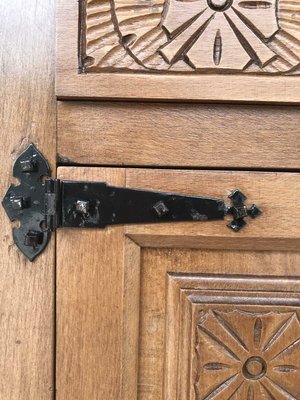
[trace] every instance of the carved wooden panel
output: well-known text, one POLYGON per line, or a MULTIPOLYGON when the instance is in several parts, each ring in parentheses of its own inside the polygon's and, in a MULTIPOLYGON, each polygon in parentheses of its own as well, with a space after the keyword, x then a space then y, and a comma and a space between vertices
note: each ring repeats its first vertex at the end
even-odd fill
POLYGON ((300 374, 300 323, 295 310, 286 311, 272 310, 271 306, 263 311, 236 306, 228 309, 213 307, 205 310, 199 309, 199 319, 196 325, 196 337, 195 350, 196 354, 195 369, 195 387, 196 399, 213 398, 223 391, 223 399, 232 398, 252 400, 257 398, 262 399, 282 398, 291 399, 300 394, 299 388, 300 374))
POLYGON ((87 0, 81 2, 80 65, 81 71, 89 72, 114 71, 143 71, 171 73, 180 71, 186 73, 225 72, 271 74, 286 74, 299 73, 300 53, 300 0, 143 0, 87 0))
MULTIPOLYGON (((168 305, 174 327, 170 329, 168 346, 174 350, 179 361, 176 368, 167 370, 166 383, 178 379, 179 384, 176 398, 195 400, 237 400, 241 399, 248 400, 258 399, 263 400, 281 399, 294 400, 300 399, 300 300, 298 295, 275 292, 260 291, 258 282, 248 280, 249 288, 242 291, 230 284, 230 278, 224 278, 224 283, 219 282, 220 288, 210 286, 214 279, 209 280, 205 277, 195 275, 194 280, 192 276, 169 275, 169 299, 178 300, 179 312, 170 301, 168 305), (178 353, 173 349, 179 344, 178 353)), ((168 395, 174 395, 173 389, 166 387, 168 395)), ((166 364, 170 366, 169 359, 166 364)))

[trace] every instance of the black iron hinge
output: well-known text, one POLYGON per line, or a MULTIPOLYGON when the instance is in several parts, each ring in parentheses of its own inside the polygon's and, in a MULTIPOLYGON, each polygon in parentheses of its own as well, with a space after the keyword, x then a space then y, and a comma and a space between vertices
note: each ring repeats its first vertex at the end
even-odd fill
POLYGON ((245 204, 246 196, 238 190, 234 190, 229 197, 232 205, 227 206, 223 199, 181 195, 177 194, 110 186, 102 182, 89 182, 63 181, 56 179, 42 179, 51 175, 47 161, 34 145, 30 144, 26 150, 16 160, 13 170, 13 175, 21 181, 19 186, 11 185, 4 198, 2 203, 11 221, 20 220, 20 227, 13 229, 14 241, 21 251, 32 261, 46 246, 50 238, 50 233, 61 227, 103 228, 108 225, 146 223, 222 220, 226 214, 231 214, 234 218, 227 226, 238 233, 246 224, 245 217, 249 216, 255 218, 262 213, 254 203, 249 209, 245 204))

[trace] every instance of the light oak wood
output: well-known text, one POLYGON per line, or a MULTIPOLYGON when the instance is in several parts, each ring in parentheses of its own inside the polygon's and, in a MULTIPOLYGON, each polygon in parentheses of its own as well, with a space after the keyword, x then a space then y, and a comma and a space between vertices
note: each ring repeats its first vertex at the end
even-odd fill
POLYGON ((58 102, 58 153, 59 161, 65 164, 85 164, 189 167, 246 168, 300 169, 300 111, 298 107, 208 105, 166 104, 162 103, 152 104, 128 103, 58 102))
MULTIPOLYGON (((298 398, 300 390, 297 374, 299 367, 299 335, 300 331, 299 310, 299 291, 291 289, 297 281, 273 279, 270 293, 262 288, 269 285, 268 279, 245 277, 195 275, 168 273, 166 318, 168 318, 166 326, 166 365, 165 398, 200 399, 219 395, 219 399, 250 399, 257 398, 265 400, 269 399, 271 393, 274 398, 281 396, 290 397, 292 392, 298 398), (239 291, 241 285, 243 290, 239 291)), ((247 259, 245 252, 242 257, 247 259)))
MULTIPOLYGON (((1 144, 0 153, 1 170, 0 175, 0 192, 2 198, 13 180, 12 175, 13 162, 19 154, 30 142, 34 142, 46 156, 55 172, 55 108, 54 92, 55 2, 51 0, 30 1, 12 0, 0 6, 1 35, 0 50, 1 69, 0 78, 1 95, 0 140, 1 144)), ((12 234, 12 227, 2 207, 0 207, 1 230, 0 237, 0 301, 1 307, 0 316, 0 400, 51 400, 54 395, 54 378, 53 374, 54 356, 54 242, 34 264, 27 262, 13 243, 12 234)))
POLYGON ((280 385, 285 390, 289 390, 282 377, 291 382, 290 390, 296 399, 299 394, 298 375, 299 347, 295 341, 299 330, 299 243, 300 237, 298 212, 295 208, 300 181, 299 174, 281 173, 252 173, 209 171, 150 170, 134 169, 62 167, 57 171, 60 179, 102 181, 116 185, 222 197, 237 185, 249 195, 249 201, 256 201, 265 213, 237 235, 230 232, 223 221, 218 222, 120 226, 101 230, 62 229, 57 234, 57 400, 93 399, 152 400, 174 399, 197 400, 219 389, 219 399, 226 400, 237 388, 236 383, 244 385, 233 399, 237 400, 242 397, 268 399, 263 383, 276 399, 280 385), (252 385, 241 370, 243 366, 255 376, 260 374, 261 360, 251 360, 254 355, 267 363, 269 377, 278 383, 274 384, 256 378, 252 385), (239 356, 237 381, 221 384, 232 376, 227 376, 228 351, 239 356), (214 340, 205 345, 207 338, 194 335, 198 327, 225 341, 223 347, 214 340), (203 342, 207 349, 205 363, 196 359, 203 342), (289 351, 278 358, 278 365, 270 359, 288 347, 289 351), (248 354, 241 353, 239 339, 247 344, 248 354), (222 369, 214 358, 217 350, 221 356, 222 369), (272 351, 265 356, 264 348, 267 344, 272 351), (224 324, 228 312, 231 319, 224 324), (245 329, 253 324, 256 330, 245 329), (206 242, 203 237, 210 239, 210 247, 206 242), (199 375, 205 380, 199 385, 199 375), (246 245, 240 247, 241 239, 246 245))
MULTIPOLYGON (((65 229, 58 231, 57 238, 57 357, 56 365, 57 391, 57 400, 107 399, 118 399, 120 391, 121 379, 120 369, 121 362, 123 288, 124 258, 125 252, 123 227, 111 230, 91 230, 65 229), (84 242, 88 246, 81 246, 84 242)), ((121 169, 109 169, 107 170, 89 170, 89 176, 91 180, 103 180, 115 185, 125 186, 125 171, 121 169)), ((58 178, 80 180, 88 178, 79 170, 72 168, 72 174, 66 169, 58 169, 58 178)))
POLYGON ((299 64, 299 38, 297 30, 297 2, 279 1, 274 0, 267 3, 248 1, 205 0, 187 1, 168 0, 170 1, 156 0, 139 8, 135 0, 127 0, 125 4, 122 0, 105 0, 99 1, 89 0, 81 6, 80 59, 82 70, 89 72, 114 71, 161 71, 166 72, 175 71, 199 73, 220 71, 243 72, 285 73, 295 69, 299 64))
POLYGON ((119 0, 81 2, 79 8, 76 0, 58 0, 58 28, 57 95, 61 98, 83 98, 204 101, 241 102, 274 102, 299 103, 299 65, 300 55, 297 6, 298 0, 292 3, 285 0, 262 2, 223 1, 226 10, 216 11, 218 0, 205 1, 199 0, 193 2, 172 0, 167 3, 159 0, 139 7, 135 0, 127 1, 125 5, 119 0))
POLYGON ((127 169, 127 185, 131 187, 159 190, 170 192, 209 196, 226 199, 232 190, 238 188, 247 195, 249 204, 255 202, 264 212, 263 218, 247 221, 249 227, 237 235, 228 229, 223 221, 213 221, 201 224, 163 224, 159 226, 149 225, 127 226, 126 231, 129 236, 143 247, 148 246, 148 240, 158 246, 178 246, 182 245, 190 247, 213 247, 234 248, 263 249, 278 246, 282 249, 297 249, 299 245, 300 229, 299 225, 300 215, 298 195, 300 191, 300 175, 295 173, 240 172, 224 171, 162 170, 140 169, 127 169))

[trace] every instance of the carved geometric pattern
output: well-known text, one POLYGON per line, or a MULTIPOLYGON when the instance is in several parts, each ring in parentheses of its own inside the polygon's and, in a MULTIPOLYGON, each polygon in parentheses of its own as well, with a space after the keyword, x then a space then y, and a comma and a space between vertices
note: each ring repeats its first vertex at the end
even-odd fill
POLYGON ((262 312, 246 311, 241 309, 227 310, 219 310, 215 308, 200 312, 199 321, 196 328, 196 343, 195 350, 197 355, 198 371, 195 384, 196 400, 218 399, 281 399, 294 400, 299 399, 300 389, 300 323, 295 312, 262 312))
POLYGON ((263 74, 296 74, 300 72, 300 0, 129 0, 86 0, 81 3, 81 30, 80 67, 83 72, 124 71, 158 72, 171 73, 177 72, 188 73, 227 72, 263 74))

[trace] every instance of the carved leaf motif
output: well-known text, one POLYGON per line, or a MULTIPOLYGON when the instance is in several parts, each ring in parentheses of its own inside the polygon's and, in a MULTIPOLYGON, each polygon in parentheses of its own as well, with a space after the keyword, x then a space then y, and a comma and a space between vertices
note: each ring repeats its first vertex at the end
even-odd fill
POLYGON ((262 322, 261 318, 258 317, 255 322, 254 329, 254 344, 256 349, 258 349, 260 347, 262 332, 262 322))
POLYGON ((297 366, 291 365, 278 365, 280 366, 276 366, 275 365, 274 370, 276 370, 280 372, 285 372, 287 373, 294 372, 298 371, 299 368, 297 366))
MULTIPOLYGON (((208 363, 204 365, 204 369, 209 370, 215 370, 213 371, 221 370, 229 368, 230 367, 226 364, 220 363, 208 363)), ((279 366, 278 368, 280 368, 279 366)))
POLYGON ((214 42, 213 53, 214 63, 216 66, 220 64, 222 57, 222 49, 223 45, 222 41, 222 37, 220 33, 220 32, 219 28, 216 33, 214 42))

